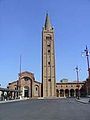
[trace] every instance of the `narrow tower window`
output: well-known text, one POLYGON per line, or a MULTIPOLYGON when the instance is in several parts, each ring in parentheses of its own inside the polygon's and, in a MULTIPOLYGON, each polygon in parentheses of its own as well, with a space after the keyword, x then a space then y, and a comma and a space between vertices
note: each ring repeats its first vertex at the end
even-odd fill
POLYGON ((50 65, 50 62, 48 62, 48 65, 50 65))
POLYGON ((49 82, 51 82, 51 79, 48 79, 49 82))
POLYGON ((48 50, 48 53, 50 53, 50 50, 48 50))
POLYGON ((50 47, 50 44, 46 45, 49 47, 50 47))

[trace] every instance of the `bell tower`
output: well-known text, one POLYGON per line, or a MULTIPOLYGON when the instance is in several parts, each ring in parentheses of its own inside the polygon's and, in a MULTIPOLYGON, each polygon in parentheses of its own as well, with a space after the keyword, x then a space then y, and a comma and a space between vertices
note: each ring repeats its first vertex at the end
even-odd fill
POLYGON ((56 96, 56 83, 55 68, 55 58, 54 43, 54 30, 52 26, 51 27, 51 23, 48 15, 47 13, 46 16, 45 24, 42 31, 42 76, 43 92, 43 97, 52 97, 56 96))

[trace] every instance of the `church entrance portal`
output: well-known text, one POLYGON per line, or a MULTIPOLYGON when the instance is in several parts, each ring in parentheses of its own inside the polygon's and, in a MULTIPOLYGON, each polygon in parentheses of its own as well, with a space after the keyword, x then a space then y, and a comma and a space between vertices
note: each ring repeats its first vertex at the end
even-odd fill
POLYGON ((29 97, 29 87, 24 87, 24 97, 29 97))

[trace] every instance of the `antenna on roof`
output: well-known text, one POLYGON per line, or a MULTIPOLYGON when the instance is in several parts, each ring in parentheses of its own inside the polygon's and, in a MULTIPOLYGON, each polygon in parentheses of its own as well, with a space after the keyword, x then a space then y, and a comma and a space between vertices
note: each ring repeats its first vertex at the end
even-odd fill
POLYGON ((21 66, 22 68, 21 64, 21 60, 22 56, 20 54, 19 62, 20 66, 19 64, 19 71, 17 83, 17 90, 19 90, 19 92, 17 96, 21 94, 20 90, 21 92, 20 88, 21 84, 21 66))
POLYGON ((21 66, 22 68, 21 64, 22 60, 21 62, 22 58, 22 56, 20 54, 20 75, 21 73, 21 66))

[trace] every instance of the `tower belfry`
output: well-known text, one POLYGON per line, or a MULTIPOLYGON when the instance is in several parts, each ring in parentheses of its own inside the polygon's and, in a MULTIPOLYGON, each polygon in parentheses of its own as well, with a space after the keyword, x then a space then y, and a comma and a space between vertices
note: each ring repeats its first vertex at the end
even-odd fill
POLYGON ((54 30, 52 26, 51 27, 51 23, 48 15, 47 13, 46 16, 45 24, 42 31, 42 75, 43 91, 43 97, 54 97, 56 94, 56 83, 55 68, 55 58, 54 43, 54 30))

